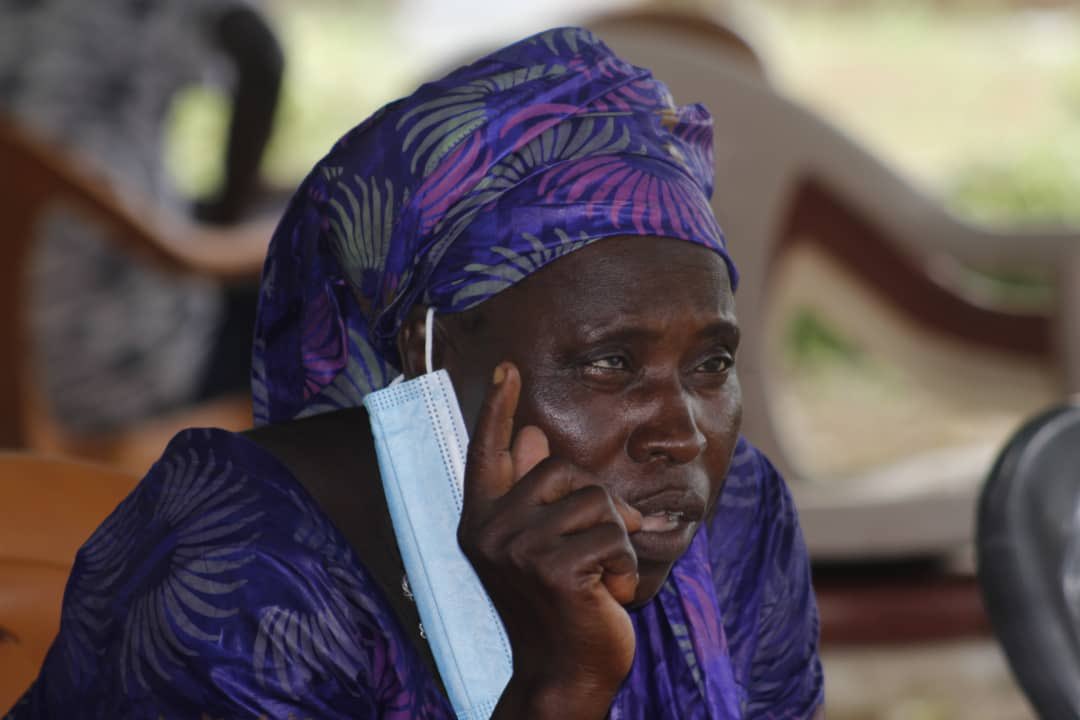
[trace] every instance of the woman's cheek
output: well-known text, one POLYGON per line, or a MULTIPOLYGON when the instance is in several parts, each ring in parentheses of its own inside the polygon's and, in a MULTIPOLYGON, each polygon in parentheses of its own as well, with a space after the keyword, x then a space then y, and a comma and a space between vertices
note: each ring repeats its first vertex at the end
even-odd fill
POLYGON ((519 408, 519 426, 532 423, 546 432, 553 453, 585 468, 590 469, 609 453, 613 438, 617 433, 618 420, 622 415, 613 399, 594 392, 567 378, 548 377, 537 383, 519 408))
POLYGON ((732 389, 724 395, 724 399, 713 414, 713 425, 705 432, 709 439, 707 463, 711 486, 711 496, 708 514, 711 516, 725 483, 741 428, 742 411, 741 394, 736 380, 732 389))
POLYGON ((741 387, 736 374, 732 372, 720 396, 718 404, 719 410, 715 417, 720 421, 719 433, 731 436, 732 447, 741 429, 742 415, 742 406, 741 387))

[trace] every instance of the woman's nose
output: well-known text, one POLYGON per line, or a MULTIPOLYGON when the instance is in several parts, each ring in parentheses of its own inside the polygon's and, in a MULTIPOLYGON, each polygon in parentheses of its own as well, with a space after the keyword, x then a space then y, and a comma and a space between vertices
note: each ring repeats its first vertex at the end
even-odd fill
POLYGON ((632 419, 636 416, 637 421, 628 438, 628 453, 632 460, 640 463, 663 461, 673 464, 682 464, 691 462, 701 454, 707 445, 707 439, 700 429, 695 417, 695 398, 686 392, 678 381, 659 387, 655 386, 642 395, 642 414, 632 412, 628 414, 632 419))

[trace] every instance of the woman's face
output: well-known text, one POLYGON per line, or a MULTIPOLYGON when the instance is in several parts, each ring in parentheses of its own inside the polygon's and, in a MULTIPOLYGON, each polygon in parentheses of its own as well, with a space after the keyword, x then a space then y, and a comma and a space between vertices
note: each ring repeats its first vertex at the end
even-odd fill
POLYGON ((659 590, 676 560, 684 553, 702 521, 711 514, 727 473, 740 427, 741 399, 734 361, 739 335, 725 262, 711 251, 684 241, 649 237, 604 239, 562 258, 470 311, 441 317, 434 345, 455 386, 467 425, 473 428, 495 365, 509 359, 520 368, 523 388, 514 426, 536 425, 546 433, 552 453, 595 475, 605 488, 642 512, 660 532, 638 532, 630 537, 638 556, 640 583, 634 604, 646 602, 659 590))

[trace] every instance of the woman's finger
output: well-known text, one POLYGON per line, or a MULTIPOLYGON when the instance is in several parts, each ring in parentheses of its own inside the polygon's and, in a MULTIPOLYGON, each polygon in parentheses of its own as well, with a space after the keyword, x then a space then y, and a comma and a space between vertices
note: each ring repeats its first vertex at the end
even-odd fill
POLYGON ((634 571, 621 573, 605 572, 602 578, 602 582, 615 600, 621 605, 628 605, 634 601, 640 580, 639 574, 636 569, 634 571))
POLYGON ((641 530, 642 524, 642 514, 619 497, 613 495, 613 500, 615 508, 622 520, 628 534, 632 534, 641 530))
POLYGON ((511 453, 513 461, 515 482, 519 480, 543 460, 550 456, 550 448, 546 434, 538 427, 530 425, 520 429, 514 439, 511 453))
POLYGON ((560 536, 576 534, 585 531, 594 526, 605 524, 617 525, 625 529, 625 523, 615 500, 605 489, 598 485, 589 484, 574 491, 555 502, 546 504, 534 510, 534 523, 531 530, 536 537, 552 539, 556 542, 561 541, 560 536))
POLYGON ((497 366, 480 410, 475 432, 469 444, 464 485, 464 500, 466 507, 480 503, 487 503, 505 494, 513 485, 516 480, 511 449, 514 416, 520 393, 520 375, 515 365, 505 361, 497 366))
MULTIPOLYGON (((538 452, 529 459, 531 466, 526 473, 516 479, 512 492, 506 499, 512 506, 521 503, 527 505, 547 505, 555 503, 577 491, 590 486, 603 487, 595 475, 556 456, 547 455, 535 462, 538 452)), ((616 511, 622 518, 629 532, 637 532, 640 528, 641 514, 617 497, 612 496, 616 511)), ((515 453, 519 452, 524 458, 527 454, 516 450, 521 438, 515 444, 515 453)), ((515 472, 519 466, 517 453, 515 455, 515 472)), ((524 459, 520 466, 524 468, 527 464, 524 459)), ((543 447, 546 452, 546 436, 543 447)), ((523 428, 522 433, 529 428, 523 428)))
POLYGON ((636 554, 623 527, 614 523, 605 523, 576 534, 565 536, 552 557, 547 562, 552 569, 552 581, 566 587, 577 587, 576 579, 583 574, 596 574, 615 600, 623 606, 633 601, 638 586, 638 571, 636 554))
POLYGON ((519 478, 506 500, 510 505, 534 506, 551 504, 584 487, 599 484, 595 476, 556 456, 548 456, 535 463, 529 471, 519 478))

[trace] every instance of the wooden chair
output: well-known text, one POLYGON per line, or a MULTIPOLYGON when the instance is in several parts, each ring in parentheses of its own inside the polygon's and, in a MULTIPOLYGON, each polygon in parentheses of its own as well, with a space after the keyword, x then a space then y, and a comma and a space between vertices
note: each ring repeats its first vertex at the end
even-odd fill
POLYGON ((110 230, 109 238, 122 245, 123 249, 168 272, 186 273, 225 280, 258 278, 272 229, 272 222, 254 223, 237 230, 218 230, 201 227, 139 199, 137 193, 117 193, 92 174, 92 170, 28 133, 0 120, 0 214, 5 226, 5 262, 0 265, 0 346, 18 350, 0 354, 0 447, 38 449, 115 463, 141 473, 147 468, 177 429, 194 425, 212 425, 235 429, 250 426, 250 403, 247 397, 225 398, 140 423, 138 427, 106 434, 75 435, 49 414, 35 378, 24 307, 27 269, 36 227, 43 210, 60 201, 110 230))
POLYGON ((0 709, 10 707, 33 681, 59 627, 61 602, 66 582, 77 550, 93 531, 136 484, 138 476, 106 466, 22 452, 0 452, 0 709))

